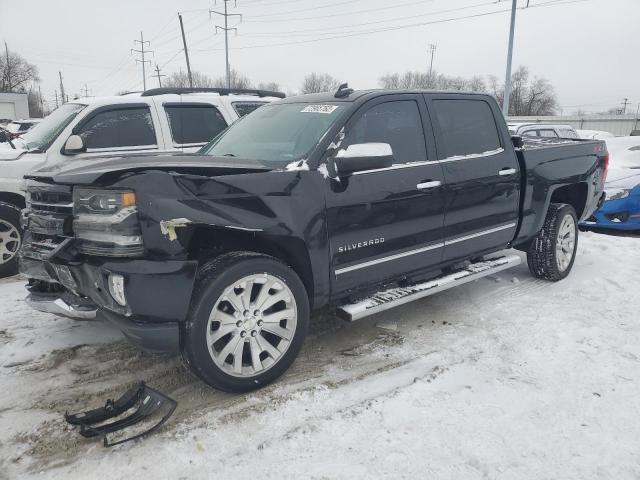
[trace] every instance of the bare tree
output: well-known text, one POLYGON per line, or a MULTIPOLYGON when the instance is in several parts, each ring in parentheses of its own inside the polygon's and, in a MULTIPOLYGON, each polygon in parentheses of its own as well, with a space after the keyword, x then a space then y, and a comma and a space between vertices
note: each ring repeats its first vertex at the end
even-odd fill
MULTIPOLYGON (((241 73, 234 69, 230 69, 230 88, 243 89, 249 89, 253 88, 253 85, 249 78, 241 73)), ((225 76, 221 76, 214 81, 214 86, 216 87, 225 88, 227 84, 225 76)))
POLYGON ((392 89, 430 89, 453 90, 468 90, 482 92, 486 91, 487 87, 482 77, 475 76, 470 79, 445 75, 434 72, 430 75, 426 72, 414 71, 408 71, 403 74, 394 73, 385 75, 380 78, 380 84, 383 88, 392 89))
POLYGON ((38 83, 40 79, 39 77, 38 68, 34 65, 26 61, 23 57, 18 54, 13 52, 9 52, 8 61, 6 55, 0 55, 0 91, 6 92, 17 91, 26 91, 27 85, 34 83, 38 83))
MULTIPOLYGON (((536 77, 532 78, 528 69, 521 65, 512 75, 512 92, 510 97, 509 110, 509 115, 520 116, 541 116, 554 115, 558 108, 557 96, 552 85, 547 79, 536 77)), ((498 84, 497 79, 490 77, 490 91, 496 98, 499 104, 502 106, 504 95, 504 85, 498 84)))
POLYGON ((28 91, 28 100, 29 116, 32 118, 44 118, 45 114, 43 107, 43 103, 41 100, 40 95, 37 89, 30 87, 28 91))
MULTIPOLYGON (((180 70, 171 74, 163 83, 165 87, 184 88, 188 88, 190 84, 187 72, 180 70)), ((210 87, 214 87, 216 82, 210 77, 200 72, 194 71, 192 72, 193 86, 196 87, 205 88, 210 87)))
POLYGON ((275 91, 280 91, 280 85, 276 82, 260 82, 258 85, 258 89, 262 90, 275 91))
POLYGON ((304 78, 301 88, 301 93, 304 94, 326 92, 336 90, 340 83, 337 79, 326 73, 323 74, 319 73, 311 73, 304 78))

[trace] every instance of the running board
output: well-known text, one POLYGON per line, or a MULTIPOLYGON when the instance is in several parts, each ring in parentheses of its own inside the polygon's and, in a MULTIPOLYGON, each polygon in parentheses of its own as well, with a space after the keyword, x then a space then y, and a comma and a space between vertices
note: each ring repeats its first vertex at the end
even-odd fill
POLYGON ((453 272, 425 282, 405 287, 401 287, 384 290, 357 302, 338 307, 337 312, 338 316, 348 321, 354 321, 434 294, 516 266, 521 263, 521 258, 516 255, 508 255, 474 263, 463 264, 453 272))

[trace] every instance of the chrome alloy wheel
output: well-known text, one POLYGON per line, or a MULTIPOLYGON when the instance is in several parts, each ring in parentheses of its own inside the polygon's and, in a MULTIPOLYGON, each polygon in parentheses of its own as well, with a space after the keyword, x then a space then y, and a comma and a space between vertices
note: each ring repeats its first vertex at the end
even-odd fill
POLYGON ((17 228, 12 224, 4 220, 0 219, 0 264, 5 264, 12 260, 16 255, 18 253, 21 242, 21 237, 17 228))
POLYGON ((576 235, 576 227, 574 219, 572 215, 566 215, 563 219, 557 234, 556 249, 556 261, 558 269, 563 273, 570 265, 574 255, 576 235))
POLYGON ((233 376, 247 378, 263 373, 280 360, 287 350, 294 336, 297 323, 297 309, 294 295, 289 287, 280 279, 267 273, 249 275, 240 279, 227 287, 217 301, 209 316, 207 328, 207 343, 210 355, 216 365, 226 373, 233 376))

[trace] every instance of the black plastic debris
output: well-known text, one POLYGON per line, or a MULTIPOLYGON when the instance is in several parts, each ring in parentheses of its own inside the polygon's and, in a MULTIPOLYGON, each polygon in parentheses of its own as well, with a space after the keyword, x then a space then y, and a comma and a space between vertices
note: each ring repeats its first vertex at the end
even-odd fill
POLYGON ((102 438, 105 448, 146 436, 162 426, 174 412, 177 405, 176 401, 156 390, 148 386, 143 382, 139 382, 117 400, 108 399, 103 407, 74 414, 65 413, 65 419, 70 425, 80 426, 80 434, 86 438, 102 438), (134 428, 137 424, 145 424, 152 425, 148 428, 134 428), (159 417, 159 421, 154 421, 153 417, 159 417), (128 429, 134 433, 127 433, 128 429))

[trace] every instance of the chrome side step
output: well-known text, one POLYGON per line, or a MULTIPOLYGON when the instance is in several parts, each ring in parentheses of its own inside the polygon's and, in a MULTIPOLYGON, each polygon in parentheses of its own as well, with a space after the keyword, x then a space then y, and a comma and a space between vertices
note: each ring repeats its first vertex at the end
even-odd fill
POLYGON ((377 293, 358 302, 344 305, 337 309, 338 315, 348 321, 354 321, 376 313, 426 297, 431 295, 509 268, 515 267, 521 263, 521 258, 516 255, 508 255, 474 263, 463 264, 453 272, 425 282, 405 287, 391 288, 377 293))

